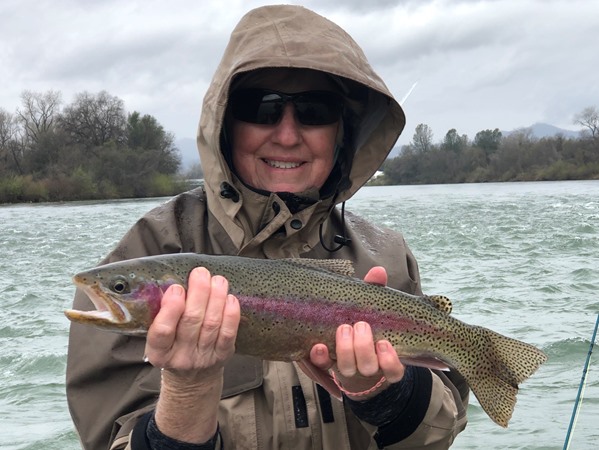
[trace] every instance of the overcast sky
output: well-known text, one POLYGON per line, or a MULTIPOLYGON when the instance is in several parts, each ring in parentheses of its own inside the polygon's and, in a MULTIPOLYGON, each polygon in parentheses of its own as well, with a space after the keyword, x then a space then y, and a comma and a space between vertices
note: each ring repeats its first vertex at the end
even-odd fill
MULTIPOLYGON (((471 138, 480 130, 498 128, 505 131, 543 121, 567 129, 581 129, 573 124, 573 116, 589 106, 599 106, 599 0, 438 0, 307 0, 299 3, 340 24, 361 45, 372 64, 399 101, 417 83, 404 105, 408 122, 399 144, 409 144, 417 124, 424 123, 432 127, 435 141, 440 141, 451 127, 471 138)), ((70 103, 76 93, 105 91, 124 100, 126 109, 152 115, 178 138, 195 138, 202 98, 234 26, 249 9, 272 2, 235 0, 1 0, 0 8, 0 107, 13 113, 20 103, 22 90, 41 92, 56 90, 62 92, 64 103, 70 103)))

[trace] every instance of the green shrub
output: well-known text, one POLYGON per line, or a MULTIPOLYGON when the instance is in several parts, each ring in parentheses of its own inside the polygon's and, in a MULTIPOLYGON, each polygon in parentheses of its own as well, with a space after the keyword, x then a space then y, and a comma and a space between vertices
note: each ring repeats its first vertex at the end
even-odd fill
POLYGON ((99 198, 96 186, 90 173, 81 167, 79 167, 69 176, 70 188, 73 196, 72 199, 77 200, 83 200, 99 198))
POLYGON ((0 203, 13 203, 22 201, 23 193, 23 184, 24 184, 22 176, 8 176, 10 177, 0 179, 0 203))
POLYGON ((43 202, 49 200, 49 195, 47 190, 43 182, 38 180, 34 180, 31 176, 27 176, 24 180, 23 189, 23 201, 28 202, 43 202))

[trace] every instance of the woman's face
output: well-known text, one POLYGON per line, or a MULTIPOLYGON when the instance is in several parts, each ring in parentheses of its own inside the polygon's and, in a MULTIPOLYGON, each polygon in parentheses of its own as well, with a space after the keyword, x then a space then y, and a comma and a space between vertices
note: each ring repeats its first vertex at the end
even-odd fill
MULTIPOLYGON (((325 125, 306 125, 299 122, 293 102, 286 102, 283 107, 280 119, 275 124, 260 124, 234 119, 232 129, 232 161, 236 172, 243 182, 255 188, 271 192, 285 192, 298 193, 323 186, 334 165, 334 156, 339 120, 325 125)), ((279 76, 272 76, 267 80, 262 80, 249 87, 269 89, 287 94, 317 90, 322 91, 333 91, 334 87, 329 79, 324 75, 313 72, 281 70, 279 76)))

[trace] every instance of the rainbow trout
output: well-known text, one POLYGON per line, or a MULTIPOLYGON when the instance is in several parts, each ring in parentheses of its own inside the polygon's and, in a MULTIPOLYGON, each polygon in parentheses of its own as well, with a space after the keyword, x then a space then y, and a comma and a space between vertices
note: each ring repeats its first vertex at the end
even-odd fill
POLYGON ((464 323, 450 316, 451 302, 443 296, 415 296, 387 287, 367 283, 353 277, 352 261, 295 259, 266 260, 231 256, 212 256, 189 253, 153 256, 107 264, 74 275, 74 283, 86 293, 95 305, 96 311, 66 310, 65 314, 70 320, 129 335, 145 335, 159 309, 162 296, 167 287, 176 283, 186 286, 189 273, 194 267, 203 266, 213 275, 222 275, 228 279, 230 291, 240 302, 242 316, 236 343, 236 352, 268 360, 297 361, 307 358, 314 343, 325 343, 334 357, 336 328, 340 325, 366 321, 371 325, 376 340, 388 339, 404 362, 438 368, 442 366, 454 368, 464 377, 484 410, 499 425, 506 427, 515 407, 518 385, 534 373, 546 359, 545 354, 533 346, 504 336, 485 328, 464 323))

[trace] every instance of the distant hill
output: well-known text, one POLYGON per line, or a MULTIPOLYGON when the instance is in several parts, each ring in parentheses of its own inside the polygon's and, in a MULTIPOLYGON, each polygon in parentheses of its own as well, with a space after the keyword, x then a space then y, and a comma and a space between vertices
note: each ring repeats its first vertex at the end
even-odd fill
POLYGON ((536 123, 531 126, 513 130, 509 131, 502 131, 503 136, 508 136, 513 133, 524 130, 530 130, 533 136, 540 139, 542 138, 553 137, 559 135, 561 135, 566 138, 580 138, 580 132, 561 128, 549 124, 543 123, 536 123))
POLYGON ((196 144, 196 140, 191 138, 179 138, 181 139, 176 139, 175 143, 176 147, 180 150, 181 156, 181 171, 185 172, 195 164, 199 163, 199 156, 196 144))

